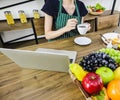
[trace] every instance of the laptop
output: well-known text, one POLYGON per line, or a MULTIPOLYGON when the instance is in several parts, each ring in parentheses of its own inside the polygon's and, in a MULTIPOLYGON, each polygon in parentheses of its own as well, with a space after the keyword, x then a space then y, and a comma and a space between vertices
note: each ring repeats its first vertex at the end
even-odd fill
POLYGON ((72 51, 60 50, 51 49, 39 48, 35 51, 23 50, 14 49, 0 48, 0 51, 9 58, 22 68, 29 68, 33 69, 48 70, 53 71, 64 72, 68 72, 70 62, 70 60, 72 64, 73 62, 74 64, 75 60, 77 53, 76 51, 72 51))

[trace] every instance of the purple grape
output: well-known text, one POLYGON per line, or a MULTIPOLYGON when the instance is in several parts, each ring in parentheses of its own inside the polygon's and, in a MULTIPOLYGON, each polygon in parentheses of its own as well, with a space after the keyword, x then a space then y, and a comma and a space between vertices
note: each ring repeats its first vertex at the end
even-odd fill
POLYGON ((96 53, 91 53, 83 57, 84 58, 80 61, 79 65, 80 64, 83 68, 84 69, 88 71, 94 71, 99 67, 106 66, 112 69, 113 70, 115 70, 117 66, 116 65, 115 60, 110 57, 110 56, 103 52, 94 52, 96 53))

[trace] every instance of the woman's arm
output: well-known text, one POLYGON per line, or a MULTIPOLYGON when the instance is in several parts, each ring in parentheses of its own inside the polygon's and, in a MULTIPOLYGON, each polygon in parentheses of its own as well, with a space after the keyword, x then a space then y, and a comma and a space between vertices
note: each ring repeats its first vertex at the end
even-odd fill
POLYGON ((76 26, 78 21, 75 19, 69 19, 66 24, 66 26, 58 30, 53 31, 52 28, 53 24, 52 26, 53 22, 53 17, 47 14, 45 14, 45 35, 46 39, 49 39, 47 40, 52 39, 53 39, 65 33, 66 32, 71 31, 69 30, 75 29, 76 26))

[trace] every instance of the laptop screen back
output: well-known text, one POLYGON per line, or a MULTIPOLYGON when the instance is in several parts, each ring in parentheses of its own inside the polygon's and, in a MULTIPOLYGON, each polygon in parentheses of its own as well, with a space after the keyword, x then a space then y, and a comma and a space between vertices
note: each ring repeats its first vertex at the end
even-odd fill
POLYGON ((51 54, 41 52, 31 51, 25 50, 9 49, 0 48, 0 50, 1 52, 12 60, 21 67, 24 68, 38 69, 45 70, 55 71, 64 72, 68 72, 69 66, 70 61, 69 60, 68 56, 60 54, 55 54, 49 53, 51 54))

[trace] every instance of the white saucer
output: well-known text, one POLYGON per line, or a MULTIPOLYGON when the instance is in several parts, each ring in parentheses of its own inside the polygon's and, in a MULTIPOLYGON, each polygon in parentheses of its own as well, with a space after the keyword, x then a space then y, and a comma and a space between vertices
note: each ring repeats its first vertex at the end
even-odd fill
POLYGON ((78 37, 74 39, 74 42, 79 45, 87 45, 91 43, 92 42, 90 38, 86 37, 78 37))

